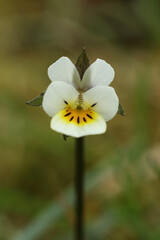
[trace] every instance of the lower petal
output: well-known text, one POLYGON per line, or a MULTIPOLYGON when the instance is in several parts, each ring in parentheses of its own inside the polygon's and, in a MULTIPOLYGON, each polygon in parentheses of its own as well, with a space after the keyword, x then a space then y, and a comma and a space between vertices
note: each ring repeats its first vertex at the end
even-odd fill
POLYGON ((52 118, 51 123, 51 128, 56 131, 60 133, 64 134, 68 136, 77 137, 75 138, 81 137, 87 135, 92 135, 101 134, 105 132, 106 130, 106 123, 105 121, 100 115, 93 111, 89 110, 84 110, 64 109, 58 113, 52 118))

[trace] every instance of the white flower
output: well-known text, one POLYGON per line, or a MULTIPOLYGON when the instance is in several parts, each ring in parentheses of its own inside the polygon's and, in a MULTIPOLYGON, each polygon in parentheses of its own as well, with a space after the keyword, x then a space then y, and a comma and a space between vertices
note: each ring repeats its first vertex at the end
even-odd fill
POLYGON ((118 110, 119 101, 114 89, 108 85, 112 82, 115 73, 112 67, 107 63, 104 60, 98 59, 87 69, 81 81, 78 71, 68 57, 62 57, 51 65, 48 69, 48 75, 52 82, 48 87, 44 95, 43 101, 42 105, 45 112, 52 118, 51 123, 51 128, 56 131, 69 136, 77 137, 81 137, 87 135, 91 135, 104 133, 106 130, 106 122, 113 118, 116 114, 118 110))

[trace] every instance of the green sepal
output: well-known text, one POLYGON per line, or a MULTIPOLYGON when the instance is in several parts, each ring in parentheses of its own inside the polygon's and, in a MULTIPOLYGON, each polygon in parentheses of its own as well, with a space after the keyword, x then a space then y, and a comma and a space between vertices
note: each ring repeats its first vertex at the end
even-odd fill
POLYGON ((122 105, 122 104, 119 103, 119 105, 117 113, 122 116, 126 115, 124 113, 124 111, 122 105))
POLYGON ((63 139, 66 141, 69 136, 68 136, 64 134, 63 135, 63 139))
POLYGON ((26 102, 26 104, 33 106, 41 106, 42 105, 43 97, 45 92, 42 92, 41 94, 33 99, 26 102))
POLYGON ((89 60, 86 54, 86 49, 84 48, 82 52, 78 58, 76 63, 75 65, 79 73, 81 79, 82 79, 84 74, 86 70, 89 66, 90 64, 89 65, 89 60))

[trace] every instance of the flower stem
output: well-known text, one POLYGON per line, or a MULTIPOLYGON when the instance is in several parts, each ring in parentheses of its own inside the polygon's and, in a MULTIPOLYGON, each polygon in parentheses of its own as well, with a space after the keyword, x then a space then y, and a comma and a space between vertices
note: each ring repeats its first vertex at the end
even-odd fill
POLYGON ((84 179, 84 138, 82 137, 76 139, 76 156, 75 177, 75 182, 76 200, 76 213, 75 232, 75 240, 83 240, 84 235, 83 226, 83 203, 84 179))

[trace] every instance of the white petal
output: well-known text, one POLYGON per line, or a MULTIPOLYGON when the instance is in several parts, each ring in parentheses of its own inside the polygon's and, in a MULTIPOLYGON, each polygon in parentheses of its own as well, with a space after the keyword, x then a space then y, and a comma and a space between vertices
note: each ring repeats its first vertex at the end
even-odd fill
POLYGON ((106 130, 106 123, 102 117, 99 114, 95 113, 94 114, 94 118, 92 119, 86 117, 87 121, 85 121, 84 122, 83 117, 80 116, 80 120, 78 124, 77 119, 74 118, 74 121, 71 121, 72 117, 72 115, 68 116, 65 119, 65 110, 62 110, 62 111, 58 113, 52 118, 51 123, 51 128, 56 131, 60 133, 64 134, 68 136, 77 137, 75 138, 81 137, 87 135, 103 134, 106 130))
POLYGON ((50 80, 55 81, 62 81, 71 84, 75 87, 78 88, 81 83, 81 82, 78 71, 77 70, 73 63, 71 62, 69 58, 65 57, 61 57, 61 58, 51 65, 48 69, 48 75, 50 79, 50 80))
POLYGON ((73 102, 77 100, 79 94, 75 88, 71 85, 67 83, 59 81, 60 82, 57 81, 53 82, 48 86, 43 98, 42 106, 44 110, 48 115, 52 117, 58 112, 65 108, 67 106, 67 102, 69 104, 73 104, 73 102))
POLYGON ((118 110, 119 100, 117 95, 115 91, 112 87, 106 86, 97 86, 93 88, 84 93, 83 96, 84 103, 88 105, 93 106, 91 109, 92 109, 102 116, 106 121, 108 121, 113 118, 116 114, 118 110))
POLYGON ((109 64, 103 60, 99 59, 97 59, 94 63, 90 65, 90 66, 86 71, 82 80, 82 88, 83 90, 87 90, 95 86, 105 86, 109 85, 112 81, 114 77, 115 73, 113 68, 112 68, 110 64, 109 64))

